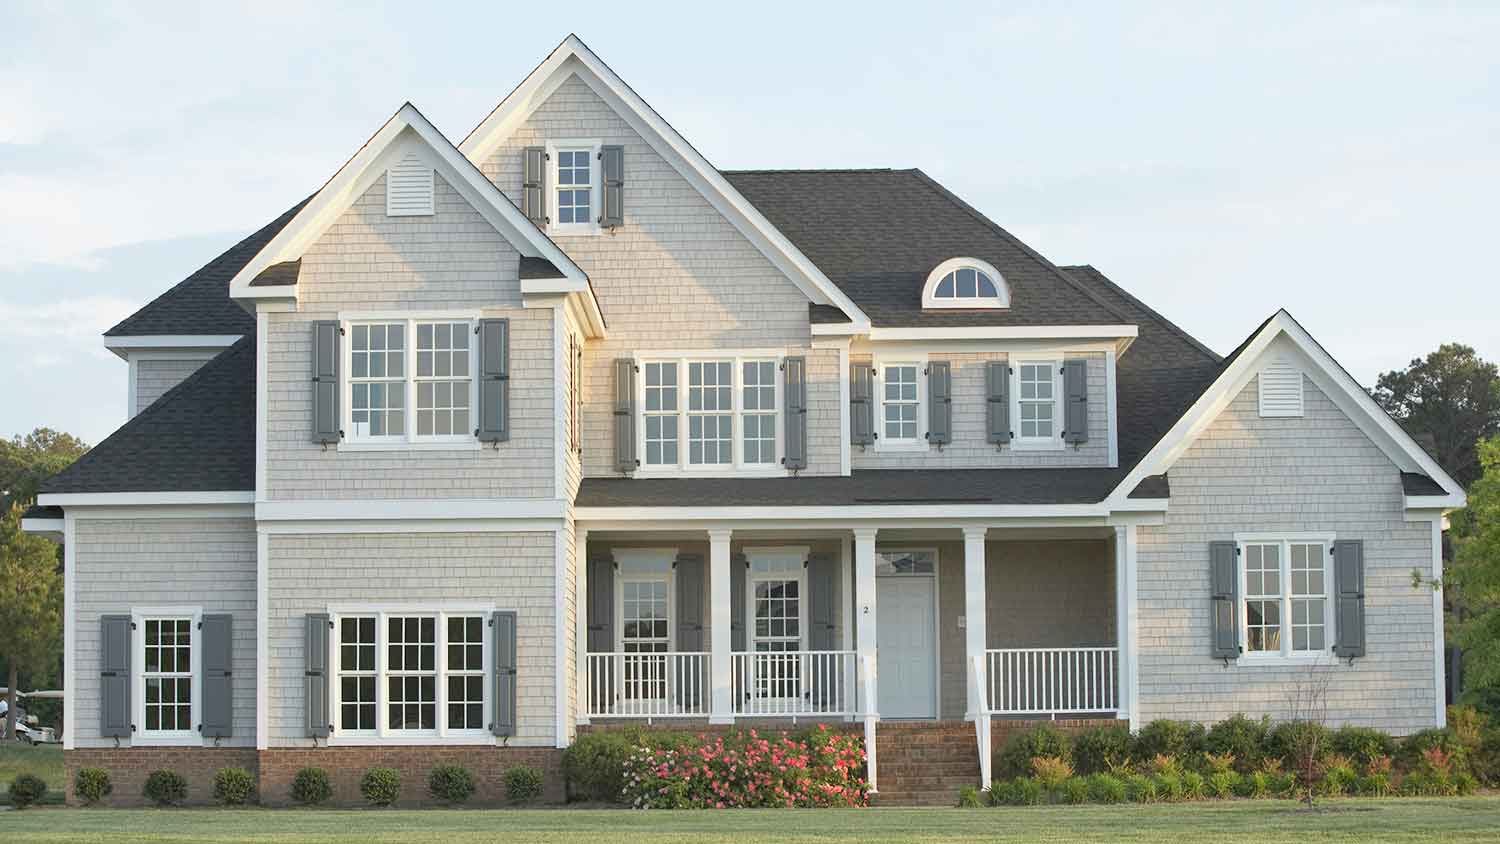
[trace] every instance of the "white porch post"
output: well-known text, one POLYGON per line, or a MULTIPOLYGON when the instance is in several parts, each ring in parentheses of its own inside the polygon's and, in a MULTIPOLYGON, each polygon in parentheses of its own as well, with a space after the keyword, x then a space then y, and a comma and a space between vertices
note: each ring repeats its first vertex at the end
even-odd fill
POLYGON ((877 792, 876 725, 878 720, 877 703, 878 674, 877 669, 877 616, 875 562, 875 544, 877 528, 856 528, 854 532, 855 558, 855 579, 854 594, 856 606, 857 641, 856 645, 859 673, 862 680, 860 697, 863 716, 867 758, 867 779, 871 792, 877 792))
POLYGON ((730 553, 731 529, 714 529, 708 531, 710 543, 710 670, 712 689, 709 723, 725 724, 733 722, 732 634, 731 578, 737 574, 732 571, 730 553))
POLYGON ((979 759, 981 788, 989 789, 991 780, 990 733, 989 701, 987 695, 987 647, 986 552, 985 543, 987 527, 964 527, 963 531, 965 554, 965 631, 968 673, 968 717, 974 721, 979 759))
POLYGON ((1140 720, 1138 644, 1137 546, 1137 527, 1133 524, 1116 526, 1114 543, 1117 597, 1117 644, 1119 656, 1119 675, 1117 679, 1117 691, 1119 715, 1128 719, 1132 730, 1138 729, 1140 720))

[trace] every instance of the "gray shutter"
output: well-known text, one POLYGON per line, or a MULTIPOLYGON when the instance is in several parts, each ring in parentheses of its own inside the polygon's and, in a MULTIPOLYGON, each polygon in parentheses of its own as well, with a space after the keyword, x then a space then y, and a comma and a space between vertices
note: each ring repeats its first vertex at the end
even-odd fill
POLYGON ((873 370, 870 363, 856 363, 851 365, 850 374, 850 440, 852 444, 866 446, 874 442, 873 418, 873 370))
POLYGON ((492 623, 494 635, 493 719, 491 725, 492 734, 498 736, 512 736, 516 734, 517 714, 517 613, 513 611, 495 611, 493 615, 492 623))
POLYGON ((602 206, 599 224, 605 228, 623 226, 624 147, 616 145, 601 146, 600 156, 603 188, 602 206))
POLYGON ((312 324, 313 339, 312 362, 312 441, 324 445, 337 443, 340 439, 338 398, 339 392, 339 323, 335 321, 317 321, 312 324))
POLYGON ((537 227, 545 227, 547 220, 545 212, 546 182, 546 153, 544 147, 526 147, 523 151, 523 177, 521 210, 537 227))
MULTIPOLYGON (((690 653, 700 653, 705 650, 703 641, 704 619, 703 609, 704 561, 701 554, 687 553, 677 555, 674 565, 676 581, 677 615, 677 635, 674 650, 690 653)), ((708 678, 706 662, 700 659, 678 659, 676 685, 680 704, 687 710, 694 710, 702 700, 708 678)))
POLYGON ((807 407, 805 359, 801 357, 787 357, 783 363, 784 376, 785 416, 784 433, 785 439, 783 463, 786 469, 799 470, 807 469, 807 407))
POLYGON ((480 369, 479 374, 479 409, 476 436, 481 442, 501 442, 509 439, 509 336, 507 319, 482 319, 478 325, 480 369))
POLYGON ((1012 438, 1009 399, 1010 371, 1008 361, 989 361, 986 368, 987 426, 987 443, 1002 444, 1010 442, 1012 438))
POLYGON ((1088 404, 1087 361, 1083 359, 1069 359, 1064 362, 1064 395, 1065 399, 1063 440, 1068 443, 1085 443, 1088 439, 1088 404))
POLYGON ((1363 544, 1361 540, 1342 540, 1334 542, 1334 583, 1336 598, 1336 642, 1333 649, 1336 656, 1343 658, 1363 657, 1366 652, 1364 614, 1363 544))
MULTIPOLYGON (((613 608, 614 562, 610 554, 594 555, 588 559, 586 607, 587 631, 586 646, 588 653, 607 654, 614 652, 613 608)), ((614 700, 614 659, 591 659, 586 663, 590 666, 589 710, 606 712, 614 700)))
POLYGON ((735 652, 743 652, 747 650, 746 641, 746 632, 744 623, 746 602, 745 583, 748 560, 743 554, 736 553, 731 556, 730 574, 731 650, 735 652))
POLYGON ((809 613, 808 647, 812 651, 830 651, 836 649, 835 636, 836 605, 835 600, 836 567, 832 555, 824 552, 816 552, 809 555, 807 562, 809 613))
POLYGON ((305 616, 304 652, 305 666, 304 679, 305 721, 307 735, 314 737, 328 737, 331 730, 330 700, 329 689, 330 679, 328 666, 330 618, 328 614, 313 613, 305 616))
POLYGON ((202 616, 200 641, 202 650, 201 663, 201 718, 201 732, 204 737, 213 738, 231 737, 232 733, 232 637, 233 633, 232 616, 228 614, 214 614, 202 616))
POLYGON ((951 370, 950 363, 946 361, 931 361, 928 365, 928 409, 929 413, 927 439, 928 444, 945 445, 951 442, 952 434, 952 411, 951 370))
POLYGON ((131 736, 131 690, 132 618, 127 615, 106 615, 101 617, 100 717, 100 735, 104 737, 127 738, 131 736))
POLYGON ((614 362, 614 421, 613 430, 615 465, 616 471, 623 473, 633 473, 639 464, 636 453, 635 418, 635 371, 634 360, 627 358, 617 358, 614 362))
POLYGON ((1239 657, 1238 622, 1238 572, 1237 543, 1230 541, 1216 541, 1210 544, 1212 617, 1213 621, 1212 656, 1216 659, 1232 659, 1239 657))

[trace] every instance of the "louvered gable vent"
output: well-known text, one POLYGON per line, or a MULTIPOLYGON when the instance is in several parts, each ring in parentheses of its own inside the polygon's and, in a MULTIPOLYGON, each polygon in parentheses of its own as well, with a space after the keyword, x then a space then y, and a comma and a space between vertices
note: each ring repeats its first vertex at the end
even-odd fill
POLYGON ((1287 359, 1277 359, 1267 364, 1259 373, 1259 409, 1261 417, 1300 417, 1304 415, 1302 371, 1287 359))
POLYGON ((434 214, 434 170, 414 152, 408 152, 387 171, 387 216, 428 216, 434 214))

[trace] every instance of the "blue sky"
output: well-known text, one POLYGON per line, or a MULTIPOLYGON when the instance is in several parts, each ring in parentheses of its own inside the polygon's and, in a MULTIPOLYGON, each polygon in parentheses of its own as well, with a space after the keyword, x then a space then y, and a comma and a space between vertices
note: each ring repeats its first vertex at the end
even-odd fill
POLYGON ((49 425, 97 442, 125 420, 126 366, 100 345, 99 333, 319 186, 406 99, 453 139, 459 140, 570 31, 576 32, 715 164, 725 168, 919 166, 1058 263, 1092 263, 1220 352, 1227 352, 1274 309, 1285 306, 1363 382, 1453 339, 1500 360, 1500 275, 1485 255, 1500 214, 1500 101, 1492 49, 1500 40, 1500 10, 1493 5, 1315 4, 924 4, 918 16, 905 5, 587 3, 352 6, 292 3, 25 5, 0 3, 0 434, 49 425))

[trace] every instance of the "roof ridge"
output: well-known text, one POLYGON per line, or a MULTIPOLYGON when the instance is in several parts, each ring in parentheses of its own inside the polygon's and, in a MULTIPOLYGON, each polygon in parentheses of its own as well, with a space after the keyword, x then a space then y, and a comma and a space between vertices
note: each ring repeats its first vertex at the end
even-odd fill
POLYGON ((1059 265, 1059 269, 1071 274, 1073 270, 1089 270, 1101 281, 1117 293, 1161 322, 1167 329, 1192 345, 1195 349, 1204 354, 1214 363, 1222 362, 1223 358, 1172 321, 1128 291, 1090 263, 1080 265, 1059 265))
POLYGON ((913 172, 916 168, 871 167, 867 168, 846 167, 844 168, 765 168, 743 169, 730 169, 720 170, 721 174, 730 175, 800 173, 884 173, 913 172))

